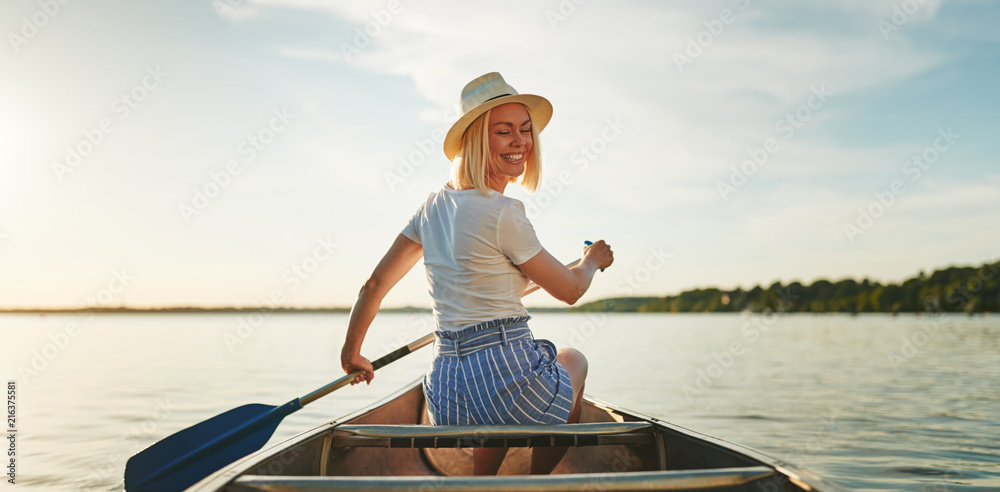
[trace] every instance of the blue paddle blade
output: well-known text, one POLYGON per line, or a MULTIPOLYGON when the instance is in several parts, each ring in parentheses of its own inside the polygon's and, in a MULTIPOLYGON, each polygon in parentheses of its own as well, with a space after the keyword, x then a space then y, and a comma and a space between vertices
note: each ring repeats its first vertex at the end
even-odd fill
POLYGON ((130 492, 153 491, 181 491, 225 466, 259 449, 268 441, 283 418, 301 408, 300 400, 296 399, 279 407, 260 404, 250 404, 233 409, 169 436, 131 457, 126 463, 124 479, 126 490, 130 492))

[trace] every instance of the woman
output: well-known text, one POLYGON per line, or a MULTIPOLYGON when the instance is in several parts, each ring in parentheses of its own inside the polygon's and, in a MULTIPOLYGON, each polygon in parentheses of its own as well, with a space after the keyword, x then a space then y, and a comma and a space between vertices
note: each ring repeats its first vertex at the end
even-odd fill
MULTIPOLYGON (((568 269, 541 246, 520 201, 502 195, 508 183, 518 181, 530 192, 538 187, 540 172, 538 134, 551 119, 552 105, 541 96, 520 95, 495 72, 474 79, 461 91, 462 116, 445 136, 444 153, 453 163, 451 179, 421 205, 363 286, 352 311, 340 360, 345 372, 364 371, 351 384, 373 380, 371 363, 359 354, 363 339, 386 294, 423 256, 437 325, 434 361, 423 382, 431 422, 440 425, 552 424, 579 422, 587 361, 579 351, 569 348, 556 351, 551 342, 533 338, 527 322, 530 317, 519 300, 530 279, 559 300, 573 305, 587 290, 596 271, 612 265, 613 253, 603 240, 585 247, 580 264, 568 269)), ((507 451, 502 448, 477 448, 474 453, 474 474, 496 474, 507 451)), ((540 448, 533 451, 531 473, 549 473, 566 452, 566 448, 540 448)))

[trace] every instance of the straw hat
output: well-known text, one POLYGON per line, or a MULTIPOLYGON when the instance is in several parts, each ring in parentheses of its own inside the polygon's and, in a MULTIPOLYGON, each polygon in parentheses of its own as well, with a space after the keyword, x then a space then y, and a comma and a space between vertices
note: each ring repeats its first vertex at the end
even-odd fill
POLYGON ((456 156, 461 148, 462 137, 470 124, 478 117, 490 109, 506 103, 521 103, 527 107, 533 124, 537 131, 541 132, 550 120, 552 115, 552 107, 550 102, 541 96, 529 94, 519 94, 515 89, 505 82, 502 76, 497 72, 492 72, 474 79, 465 86, 461 94, 460 109, 463 114, 453 125, 447 133, 443 145, 444 153, 450 161, 456 156))

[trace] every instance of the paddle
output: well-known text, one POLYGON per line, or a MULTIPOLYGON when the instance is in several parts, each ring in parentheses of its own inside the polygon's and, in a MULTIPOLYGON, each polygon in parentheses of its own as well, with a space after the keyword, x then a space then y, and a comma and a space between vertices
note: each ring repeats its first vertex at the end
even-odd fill
MULTIPOLYGON (((134 455, 127 461, 124 474, 125 489, 130 492, 149 491, 177 491, 185 489, 225 466, 261 448, 270 438, 283 418, 310 403, 350 383, 361 371, 354 371, 306 395, 276 407, 262 404, 248 404, 225 412, 165 438, 134 455)), ((377 370, 431 343, 435 336, 431 333, 372 362, 373 369, 377 370)), ((521 298, 541 288, 533 283, 526 288, 521 298)), ((571 268, 581 260, 577 260, 566 266, 571 268)))

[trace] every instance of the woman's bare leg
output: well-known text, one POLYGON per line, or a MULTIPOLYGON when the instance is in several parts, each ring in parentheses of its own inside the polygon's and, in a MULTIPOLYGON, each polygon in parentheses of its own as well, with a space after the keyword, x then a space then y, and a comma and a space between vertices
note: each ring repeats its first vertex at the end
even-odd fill
POLYGON ((475 448, 473 452, 474 454, 474 475, 496 475, 506 455, 508 448, 475 448))
MULTIPOLYGON (((581 352, 572 348, 559 349, 556 360, 568 371, 573 391, 573 403, 569 417, 568 423, 579 423, 582 410, 582 399, 584 386, 588 368, 587 360, 581 352)), ((568 447, 552 447, 550 448, 535 448, 532 452, 531 467, 530 474, 549 474, 556 466, 568 450, 568 447)))

